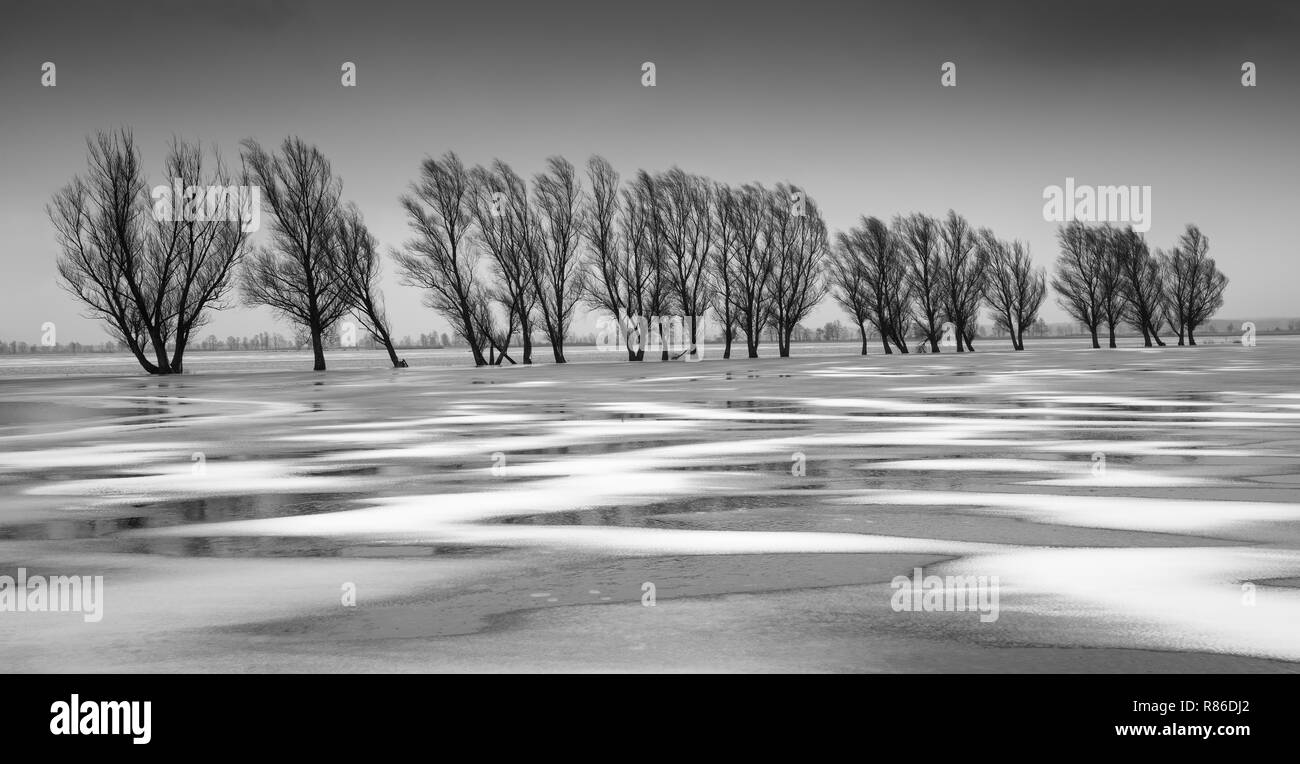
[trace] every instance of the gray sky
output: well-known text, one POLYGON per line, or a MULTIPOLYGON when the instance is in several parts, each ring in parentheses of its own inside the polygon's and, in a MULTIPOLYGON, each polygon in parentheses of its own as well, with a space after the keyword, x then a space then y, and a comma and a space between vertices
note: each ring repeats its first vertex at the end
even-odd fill
MULTIPOLYGON (((455 149, 468 164, 500 157, 528 176, 557 152, 577 164, 600 152, 622 173, 679 166, 724 182, 797 182, 822 206, 832 230, 846 228, 862 214, 887 217, 917 209, 939 215, 951 207, 1006 238, 1024 238, 1040 265, 1055 258, 1054 224, 1042 220, 1043 188, 1073 175, 1079 184, 1152 186, 1152 247, 1170 247, 1187 221, 1200 224, 1231 283, 1221 318, 1295 316, 1295 217, 1300 207, 1300 151, 1295 143, 1300 116, 1300 6, 1282 2, 1215 4, 1104 2, 1058 4, 1007 2, 564 2, 418 3, 261 2, 242 0, 210 8, 161 2, 11 4, 0 32, 0 338, 37 341, 44 321, 57 322, 60 341, 102 341, 106 336, 56 284, 54 236, 43 209, 51 194, 85 168, 85 136, 96 129, 131 126, 156 183, 171 135, 217 145, 230 160, 245 136, 273 144, 294 133, 322 148, 383 245, 398 245, 410 235, 397 201, 425 156, 455 149), (1249 59, 1258 65, 1259 87, 1241 88, 1240 65, 1249 59), (358 87, 340 87, 340 64, 356 62, 358 87), (43 61, 57 63, 57 88, 39 86, 43 61), (657 63, 658 87, 641 87, 641 62, 657 63), (941 88, 942 62, 956 62, 958 87, 941 88)), ((400 286, 389 264, 384 289, 397 337, 448 327, 420 303, 419 290, 400 286)), ((291 333, 263 310, 236 308, 218 315, 205 334, 291 333)), ((806 324, 846 318, 828 302, 806 324)), ((1044 314, 1049 321, 1065 319, 1053 300, 1044 314)))

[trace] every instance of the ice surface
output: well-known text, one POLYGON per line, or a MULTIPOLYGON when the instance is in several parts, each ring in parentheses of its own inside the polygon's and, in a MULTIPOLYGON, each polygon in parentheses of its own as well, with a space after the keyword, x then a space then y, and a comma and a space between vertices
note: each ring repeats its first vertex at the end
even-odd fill
POLYGON ((0 569, 105 576, 105 618, 92 625, 71 614, 0 613, 8 668, 20 670, 760 669, 905 670, 1293 670, 1300 654, 1300 418, 1300 341, 1269 337, 1257 346, 1104 350, 1044 345, 1019 354, 991 347, 974 354, 834 356, 721 360, 715 352, 698 364, 621 361, 488 369, 450 368, 450 355, 394 372, 377 357, 346 355, 325 374, 294 370, 239 373, 271 362, 234 353, 198 358, 183 377, 79 376, 65 363, 48 379, 25 357, 0 377, 0 569), (890 580, 916 567, 938 575, 999 576, 1002 614, 990 624, 961 613, 893 613, 890 580), (349 583, 358 592, 355 608, 340 601, 349 583))

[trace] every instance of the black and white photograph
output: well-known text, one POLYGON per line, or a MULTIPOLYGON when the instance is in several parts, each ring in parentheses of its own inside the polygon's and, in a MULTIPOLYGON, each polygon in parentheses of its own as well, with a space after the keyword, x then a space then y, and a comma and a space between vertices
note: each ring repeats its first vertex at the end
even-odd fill
MULTIPOLYGON (((1300 673, 1300 7, 1288 2, 756 2, 228 0, 218 4, 5 1, 0 23, 0 664, 4 675, 121 676, 121 693, 60 690, 23 700, 49 744, 96 734, 146 747, 166 737, 162 702, 132 695, 126 676, 245 675, 250 697, 283 675, 576 674, 788 674, 961 675, 942 687, 992 701, 977 675, 1217 676, 1300 673)), ((1269 736, 1248 692, 1119 693, 1105 722, 1072 732, 1096 738, 1269 736)), ((1071 694, 1068 678, 1032 691, 1071 694)))

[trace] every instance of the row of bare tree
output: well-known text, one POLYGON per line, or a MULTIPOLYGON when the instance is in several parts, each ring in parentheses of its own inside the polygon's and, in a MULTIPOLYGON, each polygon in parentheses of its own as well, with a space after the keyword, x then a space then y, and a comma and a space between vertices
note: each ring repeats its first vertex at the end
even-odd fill
POLYGON ((1023 242, 999 240, 990 229, 974 229, 965 218, 952 211, 942 220, 919 213, 895 217, 890 225, 875 217, 863 217, 857 226, 837 234, 837 243, 830 262, 833 299, 856 321, 862 338, 862 354, 867 354, 868 323, 878 333, 885 353, 908 352, 907 337, 915 328, 931 352, 939 352, 945 324, 949 324, 957 352, 972 351, 981 305, 987 305, 993 312, 995 324, 1009 335, 1014 349, 1024 350, 1023 332, 1035 322, 1046 295, 1046 274, 1035 267, 1023 242))
POLYGON ((1221 307, 1228 280, 1208 254, 1210 242, 1195 225, 1189 224, 1172 250, 1151 252, 1144 238, 1130 227, 1121 230, 1108 225, 1090 226, 1075 222, 1058 229, 1060 251, 1052 284, 1062 308, 1090 331, 1093 348, 1100 348, 1099 332, 1104 325, 1108 333, 1109 347, 1116 348, 1116 329, 1126 323, 1142 333, 1145 346, 1166 345, 1159 335, 1165 327, 1178 336, 1178 345, 1195 345, 1195 331, 1221 307))
MULTIPOLYGON (((544 170, 526 181, 502 161, 468 168, 451 152, 421 162, 418 179, 400 199, 414 236, 391 254, 405 283, 425 290, 425 300, 467 343, 477 366, 515 361, 510 349, 517 341, 522 363, 532 363, 534 333, 544 333, 556 363, 565 363, 565 341, 579 305, 616 318, 628 360, 640 361, 657 334, 663 360, 669 359, 667 320, 684 318, 686 352, 696 357, 700 318, 709 312, 720 325, 726 358, 742 337, 749 357, 756 357, 763 333, 775 333, 780 356, 788 356, 794 328, 830 293, 857 323, 867 353, 868 324, 879 334, 885 353, 908 352, 907 336, 916 330, 931 352, 939 352, 946 324, 959 352, 971 351, 981 308, 987 305, 1018 351, 1046 296, 1046 277, 1020 241, 1005 241, 951 211, 942 220, 917 213, 885 221, 869 216, 831 243, 821 211, 802 189, 787 184, 730 186, 675 168, 656 174, 641 170, 624 182, 606 159, 593 155, 582 173, 563 157, 550 157, 544 170)), ((382 256, 358 209, 342 200, 342 183, 318 149, 293 136, 272 152, 250 139, 242 144, 240 172, 230 173, 217 153, 175 139, 164 163, 165 176, 179 188, 258 188, 262 206, 231 218, 156 214, 133 135, 126 129, 90 138, 88 171, 58 192, 47 209, 61 248, 58 267, 62 282, 152 374, 180 373, 189 340, 238 286, 245 304, 268 306, 310 335, 316 370, 325 369, 323 335, 349 314, 386 349, 393 366, 404 366, 394 347, 379 283, 382 256), (254 248, 245 224, 264 207, 269 217, 269 234, 254 248)), ((1100 324, 1109 326, 1111 347, 1120 321, 1138 327, 1151 345, 1165 324, 1194 345, 1194 330, 1220 306, 1226 280, 1208 256, 1208 242, 1193 225, 1171 252, 1152 254, 1134 231, 1072 224, 1060 229, 1061 252, 1053 284, 1066 311, 1091 329, 1095 348, 1100 324)))
POLYGON ((47 208, 61 251, 57 265, 62 285, 87 307, 90 316, 105 321, 112 335, 127 346, 147 372, 154 374, 182 373, 185 350, 197 330, 206 324, 212 311, 226 307, 230 292, 237 283, 247 304, 269 306, 310 333, 316 370, 325 369, 322 334, 349 312, 387 349, 394 366, 405 365, 395 354, 378 284, 380 264, 376 244, 355 206, 341 202, 341 184, 320 152, 297 138, 287 139, 276 154, 249 140, 243 144, 241 172, 231 174, 217 152, 177 140, 173 141, 164 164, 164 175, 183 189, 258 187, 271 218, 269 244, 253 249, 246 224, 259 210, 241 209, 239 218, 180 214, 182 199, 171 200, 170 213, 157 216, 143 169, 141 155, 131 132, 126 129, 89 138, 88 171, 55 194, 47 208))
MULTIPOLYGON (((827 293, 822 265, 828 249, 826 225, 815 203, 792 185, 729 187, 675 168, 658 174, 640 171, 627 182, 600 156, 589 159, 584 177, 563 157, 550 157, 544 170, 527 182, 502 161, 468 169, 453 152, 422 162, 419 178, 400 199, 414 236, 391 254, 405 283, 425 289, 426 301, 468 344, 476 365, 515 363, 510 347, 518 340, 523 364, 532 363, 534 332, 544 333, 556 363, 565 363, 565 341, 579 305, 616 316, 630 360, 642 360, 653 336, 667 337, 670 316, 687 317, 688 352, 696 356, 700 318, 713 309, 722 323, 729 358, 732 341, 743 335, 753 358, 764 330, 775 329, 780 355, 789 355, 791 333, 827 293)), ((216 152, 175 140, 164 165, 165 176, 181 188, 257 187, 270 222, 265 244, 253 247, 243 219, 198 219, 153 213, 141 156, 131 131, 123 130, 89 139, 89 172, 60 191, 47 209, 62 249, 58 265, 63 284, 134 353, 145 371, 158 374, 180 373, 189 339, 227 299, 236 284, 246 305, 266 305, 310 334, 316 370, 325 369, 323 335, 349 313, 387 350, 394 366, 406 365, 395 353, 378 283, 381 262, 378 246, 354 205, 342 202, 342 183, 319 150, 297 138, 286 139, 276 152, 245 140, 238 174, 229 173, 216 152)))
MULTIPOLYGON (((502 161, 468 169, 453 152, 422 162, 419 180, 401 200, 416 236, 394 255, 406 283, 426 289, 428 302, 468 341, 477 365, 515 360, 508 353, 514 337, 520 338, 522 363, 532 362, 531 335, 540 324, 556 363, 565 362, 564 343, 578 305, 615 317, 629 360, 642 361, 651 335, 668 336, 668 316, 686 317, 686 353, 697 354, 699 319, 711 308, 721 323, 729 358, 733 339, 745 336, 751 357, 756 357, 760 334, 768 327, 776 328, 780 355, 788 356, 791 332, 826 294, 821 264, 828 248, 826 226, 816 205, 798 189, 783 184, 771 189, 755 184, 732 188, 676 168, 660 173, 638 172, 625 184, 607 160, 595 155, 587 163, 585 177, 564 157, 549 157, 545 169, 528 183, 502 161)), ((660 342, 662 359, 668 358, 668 343, 660 342)))

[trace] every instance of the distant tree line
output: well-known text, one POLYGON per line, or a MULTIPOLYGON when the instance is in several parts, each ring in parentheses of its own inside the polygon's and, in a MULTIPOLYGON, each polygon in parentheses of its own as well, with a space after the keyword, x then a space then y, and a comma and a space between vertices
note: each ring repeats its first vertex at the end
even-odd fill
MULTIPOLYGON (((818 204, 800 187, 785 183, 730 186, 674 167, 661 173, 639 170, 624 180, 602 156, 592 156, 582 171, 558 155, 528 180, 500 160, 470 168, 451 152, 420 163, 417 178, 400 198, 412 236, 388 252, 404 284, 423 289, 425 304, 446 320, 478 366, 533 361, 533 336, 543 334, 555 363, 562 363, 578 307, 613 317, 629 361, 643 361, 647 347, 658 345, 661 360, 670 360, 669 323, 676 319, 686 335, 680 355, 696 357, 706 312, 717 325, 726 359, 741 341, 753 359, 764 337, 775 339, 779 356, 788 357, 792 340, 843 338, 841 325, 810 331, 800 324, 829 293, 855 323, 863 355, 876 337, 885 353, 909 352, 908 337, 920 336, 919 350, 972 352, 982 309, 990 311, 996 332, 1022 351, 1026 333, 1036 336, 1048 281, 1021 241, 1002 239, 951 210, 942 219, 915 212, 886 221, 871 216, 831 238, 818 204)), ((46 209, 57 234, 61 283, 150 374, 182 373, 185 352, 211 317, 236 291, 246 306, 266 305, 295 326, 295 346, 311 345, 317 371, 348 315, 360 326, 364 343, 384 348, 394 367, 404 366, 389 324, 379 284, 383 256, 356 206, 343 200, 343 184, 319 149, 291 136, 272 151, 249 139, 242 144, 238 171, 229 170, 217 152, 175 139, 164 160, 163 173, 182 187, 256 186, 269 223, 264 243, 254 246, 244 224, 250 219, 200 219, 152 214, 141 154, 129 129, 88 138, 88 170, 57 193, 46 209)), ((1104 325, 1114 348, 1116 325, 1130 323, 1151 343, 1166 329, 1195 345, 1195 332, 1221 305, 1226 279, 1208 256, 1208 240, 1192 225, 1171 251, 1152 253, 1134 231, 1072 224, 1059 230, 1061 251, 1051 283, 1063 308, 1092 334, 1094 348, 1104 325)), ((223 344, 210 334, 202 349, 223 344)))

